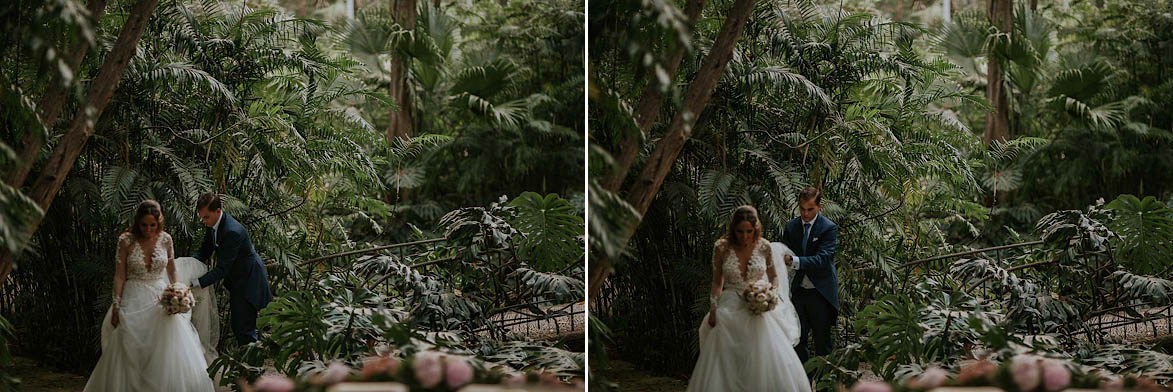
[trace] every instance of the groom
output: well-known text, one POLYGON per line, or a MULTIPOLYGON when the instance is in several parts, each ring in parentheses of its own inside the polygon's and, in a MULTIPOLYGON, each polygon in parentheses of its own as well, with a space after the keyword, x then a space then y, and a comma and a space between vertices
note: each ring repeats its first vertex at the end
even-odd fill
POLYGON ((801 334, 796 353, 803 364, 809 359, 808 348, 808 335, 813 335, 816 356, 827 356, 832 350, 831 335, 839 310, 837 275, 833 260, 837 243, 838 229, 837 224, 818 213, 821 209, 821 190, 808 186, 799 193, 800 216, 787 223, 782 241, 799 256, 795 260, 789 255, 784 256, 787 265, 798 265, 792 286, 792 300, 799 317, 801 334))
POLYGON ((215 252, 217 261, 214 267, 201 277, 192 279, 190 287, 207 287, 225 278, 230 295, 231 325, 238 344, 244 345, 258 340, 256 329, 256 320, 258 312, 272 300, 265 268, 252 244, 248 233, 242 225, 221 209, 221 201, 219 196, 213 193, 206 193, 198 199, 196 210, 201 222, 207 227, 202 244, 199 249, 192 257, 206 263, 209 257, 215 252))

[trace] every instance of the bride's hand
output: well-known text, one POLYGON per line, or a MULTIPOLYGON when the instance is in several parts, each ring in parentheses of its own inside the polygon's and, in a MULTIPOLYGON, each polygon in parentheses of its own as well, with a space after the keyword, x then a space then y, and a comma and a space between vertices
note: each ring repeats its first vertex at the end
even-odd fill
POLYGON ((716 318, 716 314, 715 311, 711 311, 709 315, 708 322, 708 323, 710 327, 715 327, 717 322, 716 318))
POLYGON ((112 327, 116 328, 119 326, 120 322, 119 314, 119 310, 116 306, 112 312, 111 321, 112 327))

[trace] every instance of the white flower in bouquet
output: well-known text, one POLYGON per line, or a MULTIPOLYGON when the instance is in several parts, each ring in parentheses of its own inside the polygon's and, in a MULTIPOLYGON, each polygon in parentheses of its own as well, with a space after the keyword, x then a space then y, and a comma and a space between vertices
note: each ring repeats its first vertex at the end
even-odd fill
POLYGON ((173 283, 165 288, 160 298, 160 303, 164 308, 166 312, 170 315, 189 312, 195 304, 195 299, 188 286, 182 283, 173 283))
POLYGON ((773 309, 777 305, 778 299, 774 293, 771 286, 768 282, 759 280, 748 285, 742 294, 743 299, 746 301, 747 307, 753 314, 759 314, 767 312, 773 309))

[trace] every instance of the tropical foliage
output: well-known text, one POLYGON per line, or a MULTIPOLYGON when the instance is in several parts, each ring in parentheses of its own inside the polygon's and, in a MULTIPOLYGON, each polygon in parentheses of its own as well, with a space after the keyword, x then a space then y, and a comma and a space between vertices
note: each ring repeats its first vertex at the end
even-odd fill
POLYGON ((625 140, 634 137, 641 150, 626 178, 629 183, 664 136, 664 120, 641 134, 636 109, 646 86, 660 86, 667 96, 660 113, 675 113, 725 17, 727 3, 711 3, 692 21, 682 11, 695 3, 610 1, 591 9, 616 10, 592 15, 591 78, 591 255, 607 255, 615 269, 591 305, 608 336, 592 336, 590 344, 604 344, 613 355, 652 371, 685 378, 696 359, 696 326, 707 306, 710 250, 734 206, 751 203, 760 209, 766 238, 779 239, 784 223, 796 215, 797 192, 807 185, 823 189, 823 214, 841 226, 837 255, 842 309, 835 337, 838 351, 809 363, 823 385, 851 384, 868 370, 888 380, 905 379, 934 364, 956 373, 962 361, 983 357, 995 360, 1030 351, 1071 360, 1084 372, 1146 374, 1165 384, 1173 374, 1159 364, 1170 348, 1118 341, 1102 329, 1102 316, 1141 320, 1169 306, 1168 218, 1173 197, 1167 170, 1171 118, 1158 108, 1173 101, 1160 76, 1170 66, 1168 19, 1140 9, 1171 9, 1168 1, 1126 1, 1100 7, 1087 1, 1017 8, 1013 31, 997 32, 978 6, 957 11, 950 23, 906 21, 885 11, 891 3, 783 1, 758 1, 724 74, 647 212, 640 216, 617 190, 603 185, 602 175, 618 167, 625 140), (1012 138, 984 145, 986 64, 990 50, 1002 60, 1011 103, 1012 138), (662 71, 677 47, 688 51, 675 75, 662 71), (1014 247, 917 263, 921 259, 1003 245, 1014 247))
MULTIPOLYGON (((21 184, 0 186, 0 233, 5 249, 17 255, 15 272, 0 287, 3 316, 13 324, 17 353, 83 374, 91 370, 99 355, 98 323, 109 305, 115 238, 128 224, 131 211, 143 198, 160 200, 178 255, 190 254, 204 234, 192 211, 200 193, 212 191, 226 195, 224 208, 246 226, 266 265, 277 300, 260 315, 264 339, 254 346, 226 350, 214 368, 252 379, 266 359, 289 376, 333 359, 352 360, 371 351, 377 341, 413 353, 413 340, 528 371, 549 371, 565 377, 583 373, 582 345, 560 341, 534 341, 507 331, 505 323, 567 317, 573 308, 561 305, 582 301, 584 221, 582 93, 583 1, 419 2, 415 29, 403 29, 384 6, 368 6, 352 20, 328 16, 300 18, 275 3, 168 0, 160 2, 115 93, 49 209, 42 212, 21 184), (388 98, 386 61, 394 57, 407 59, 416 131, 407 138, 385 138, 389 112, 399 104, 388 98), (320 259, 341 252, 415 241, 428 244, 350 257, 320 259), (44 220, 30 237, 20 228, 43 212, 44 220)), ((49 136, 33 167, 34 175, 60 139, 59 128, 71 119, 40 125, 37 99, 56 82, 68 86, 64 113, 73 113, 119 32, 132 1, 109 0, 101 17, 92 21, 80 0, 10 2, 0 7, 4 42, 15 49, 0 55, 5 133, 0 141, 0 170, 16 167, 25 134, 36 131, 49 136), (74 70, 65 58, 79 41, 94 43, 90 55, 74 70)))

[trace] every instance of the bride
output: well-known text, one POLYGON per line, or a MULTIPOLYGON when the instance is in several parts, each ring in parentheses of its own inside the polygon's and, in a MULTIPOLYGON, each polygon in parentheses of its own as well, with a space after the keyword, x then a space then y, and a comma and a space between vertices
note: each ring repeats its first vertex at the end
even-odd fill
POLYGON ((147 200, 139 204, 131 225, 119 238, 113 289, 114 293, 113 302, 103 321, 101 336, 102 355, 85 387, 85 391, 213 391, 214 387, 206 369, 205 350, 191 320, 191 312, 169 315, 158 302, 164 288, 171 282, 185 282, 178 279, 172 239, 170 235, 162 230, 164 220, 158 202, 147 200))
POLYGON ((810 391, 811 387, 802 365, 793 348, 799 337, 799 324, 797 315, 789 298, 789 279, 785 273, 780 280, 775 262, 783 259, 782 255, 790 251, 783 245, 770 243, 761 237, 761 227, 756 209, 751 206, 741 206, 734 211, 727 233, 715 243, 713 258, 713 278, 709 312, 700 326, 700 356, 694 368, 687 391, 810 391), (780 299, 774 309, 760 314, 751 313, 741 295, 747 285, 765 279, 780 299))

